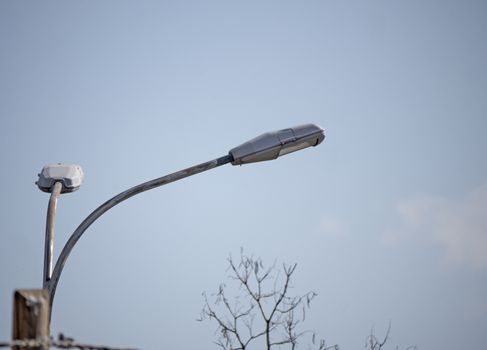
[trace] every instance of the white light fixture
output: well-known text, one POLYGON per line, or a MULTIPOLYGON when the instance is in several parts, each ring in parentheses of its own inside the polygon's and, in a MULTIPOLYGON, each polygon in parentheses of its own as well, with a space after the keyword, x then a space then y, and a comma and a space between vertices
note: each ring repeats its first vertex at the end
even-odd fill
POLYGON ((55 183, 60 181, 62 184, 62 188, 61 193, 72 192, 76 190, 81 186, 84 176, 82 169, 79 165, 70 165, 57 163, 59 164, 51 164, 44 166, 39 176, 39 179, 36 183, 40 190, 47 192, 51 192, 55 183))

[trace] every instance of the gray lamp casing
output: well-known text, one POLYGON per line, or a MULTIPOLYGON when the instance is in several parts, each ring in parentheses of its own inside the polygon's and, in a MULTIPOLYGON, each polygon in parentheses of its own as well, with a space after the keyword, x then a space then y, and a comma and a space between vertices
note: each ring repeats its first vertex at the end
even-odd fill
POLYGON ((318 145, 323 141, 325 137, 323 129, 316 125, 312 124, 305 124, 286 129, 265 133, 230 150, 229 153, 233 158, 232 165, 238 165, 275 159, 280 156, 286 154, 305 148, 318 145))

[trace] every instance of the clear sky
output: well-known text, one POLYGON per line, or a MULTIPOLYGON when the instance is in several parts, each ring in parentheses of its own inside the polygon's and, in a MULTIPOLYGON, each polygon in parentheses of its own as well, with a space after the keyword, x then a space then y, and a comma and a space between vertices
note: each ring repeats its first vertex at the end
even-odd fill
POLYGON ((309 122, 321 125, 328 136, 322 145, 272 161, 238 167, 226 166, 137 196, 108 212, 86 232, 70 256, 58 287, 53 313, 52 333, 63 332, 80 341, 152 349, 214 349, 214 324, 195 322, 203 305, 202 291, 214 291, 227 276, 225 259, 241 249, 266 261, 297 262, 295 291, 313 290, 318 293, 306 325, 343 349, 360 349, 372 325, 380 335, 392 321, 389 349, 417 345, 422 349, 484 349, 487 342, 487 3, 483 1, 131 1, 0 1, 0 183, 0 341, 10 338, 13 289, 41 287, 45 214, 49 196, 37 189, 34 183, 43 164, 59 162, 80 164, 87 174, 80 191, 60 196, 56 229, 56 253, 81 221, 103 201, 135 184, 226 154, 231 148, 263 132, 309 122))

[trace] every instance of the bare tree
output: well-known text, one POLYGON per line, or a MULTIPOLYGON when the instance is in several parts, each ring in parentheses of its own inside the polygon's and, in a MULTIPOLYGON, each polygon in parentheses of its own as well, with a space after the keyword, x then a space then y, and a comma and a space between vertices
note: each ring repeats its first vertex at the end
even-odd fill
POLYGON ((384 337, 381 341, 380 341, 374 333, 374 329, 372 326, 370 334, 366 337, 365 344, 365 348, 368 350, 380 350, 383 348, 387 341, 389 337, 391 327, 391 323, 389 322, 388 328, 384 337))
POLYGON ((231 280, 236 282, 235 297, 228 297, 232 286, 220 285, 218 292, 211 295, 212 301, 203 293, 205 301, 200 320, 207 319, 216 322, 218 335, 215 343, 224 350, 243 350, 248 349, 250 344, 259 343, 258 348, 263 348, 269 350, 276 348, 281 349, 287 348, 293 350, 297 349, 298 341, 308 334, 311 339, 308 348, 322 350, 338 349, 337 345, 327 346, 324 340, 316 341, 315 333, 299 329, 312 300, 317 294, 313 292, 308 292, 302 295, 292 296, 290 292, 292 287, 291 278, 296 269, 296 264, 289 265, 283 264, 281 268, 277 268, 275 262, 270 268, 265 268, 261 259, 245 256, 241 253, 240 261, 236 262, 230 257, 228 261, 231 280))
MULTIPOLYGON (((381 340, 378 339, 374 332, 374 328, 372 326, 370 334, 366 337, 366 338, 364 347, 368 350, 382 350, 385 345, 389 339, 390 332, 391 328, 391 323, 390 321, 386 332, 383 339, 381 340)), ((413 345, 414 346, 409 346, 404 349, 406 350, 418 350, 417 346, 413 345)), ((399 350, 399 346, 396 346, 396 350, 399 350)))

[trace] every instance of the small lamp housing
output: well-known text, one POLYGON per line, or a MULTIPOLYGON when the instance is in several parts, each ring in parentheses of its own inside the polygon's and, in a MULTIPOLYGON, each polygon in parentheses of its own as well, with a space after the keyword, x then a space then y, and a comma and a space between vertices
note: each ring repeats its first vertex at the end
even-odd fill
POLYGON ((81 186, 84 176, 82 169, 79 165, 70 165, 57 163, 59 164, 51 164, 44 166, 40 174, 38 174, 39 178, 36 183, 40 190, 47 192, 51 192, 53 187, 56 182, 62 182, 62 188, 61 193, 74 192, 81 186))

